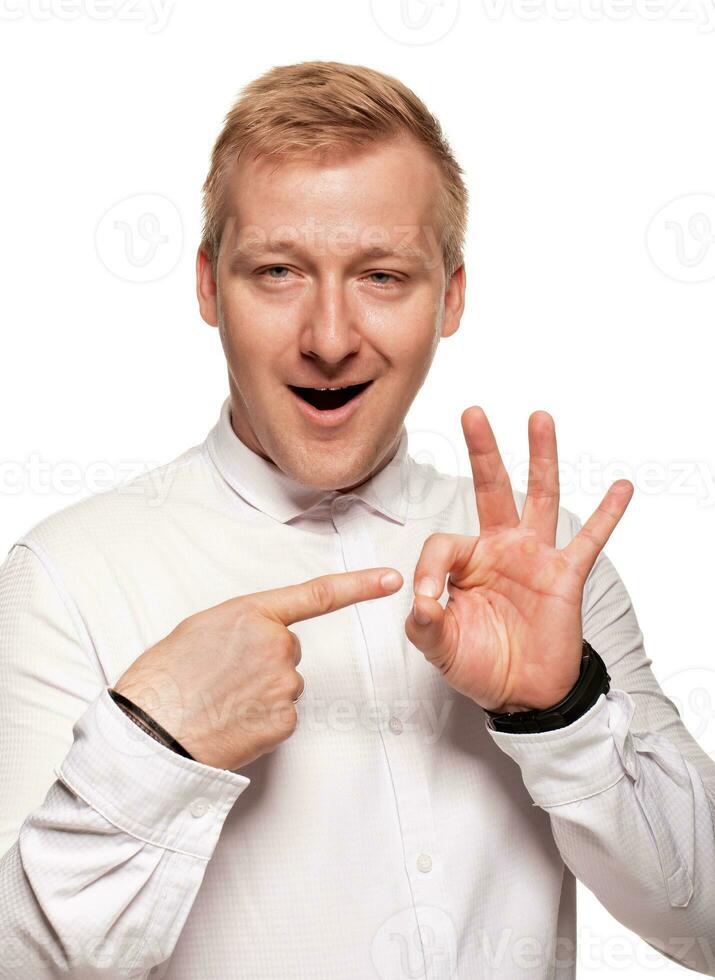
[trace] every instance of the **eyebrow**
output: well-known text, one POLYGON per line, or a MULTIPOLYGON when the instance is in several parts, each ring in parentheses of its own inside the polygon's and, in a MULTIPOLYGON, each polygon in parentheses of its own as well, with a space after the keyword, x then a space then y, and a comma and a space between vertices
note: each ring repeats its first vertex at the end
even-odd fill
MULTIPOLYGON (((250 239, 237 245, 230 253, 231 259, 251 258, 267 253, 284 251, 295 253, 298 249, 297 244, 289 240, 282 240, 274 242, 268 242, 261 240, 250 239)), ((360 253, 360 257, 380 259, 394 257, 419 261, 424 261, 428 258, 422 249, 408 243, 400 243, 393 245, 375 245, 369 246, 360 253)))

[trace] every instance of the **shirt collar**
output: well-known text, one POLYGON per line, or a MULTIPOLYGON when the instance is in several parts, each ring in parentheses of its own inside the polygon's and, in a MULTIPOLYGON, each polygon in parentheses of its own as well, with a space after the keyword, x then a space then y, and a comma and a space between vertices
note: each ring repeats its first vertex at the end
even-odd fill
POLYGON ((379 472, 359 486, 346 493, 335 490, 326 490, 302 484, 286 474, 274 463, 257 454, 241 441, 232 428, 230 417, 230 395, 222 403, 218 420, 206 438, 205 446, 211 460, 227 483, 254 507, 278 521, 285 523, 308 510, 325 498, 354 496, 364 501, 381 514, 403 524, 407 521, 409 498, 408 483, 410 460, 408 453, 408 433, 403 423, 398 447, 394 456, 379 472))

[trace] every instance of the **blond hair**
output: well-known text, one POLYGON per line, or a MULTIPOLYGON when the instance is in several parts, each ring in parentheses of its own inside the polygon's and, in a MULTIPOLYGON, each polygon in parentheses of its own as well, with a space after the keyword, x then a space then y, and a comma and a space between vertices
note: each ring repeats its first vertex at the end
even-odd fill
POLYGON ((329 61, 311 61, 274 67, 246 85, 225 117, 223 128, 213 147, 210 168, 203 186, 203 226, 201 246, 216 273, 218 254, 225 221, 224 202, 227 172, 243 152, 273 158, 371 143, 409 133, 430 152, 442 175, 440 210, 442 221, 442 252, 447 280, 462 263, 467 219, 467 192, 460 168, 437 120, 413 91, 395 78, 363 66, 329 61))

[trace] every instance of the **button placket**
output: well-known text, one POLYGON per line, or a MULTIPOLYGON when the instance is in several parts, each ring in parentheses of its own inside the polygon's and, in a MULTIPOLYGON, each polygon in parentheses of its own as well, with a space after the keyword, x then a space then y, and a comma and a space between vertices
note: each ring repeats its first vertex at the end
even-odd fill
MULTIPOLYGON (((446 906, 448 900, 442 875, 433 858, 437 838, 430 788, 425 765, 423 734, 420 730, 408 734, 399 715, 391 712, 376 730, 384 746, 404 850, 413 855, 408 870, 414 902, 418 904, 446 906)), ((402 621, 394 612, 401 607, 389 597, 379 600, 355 604, 353 608, 360 621, 366 645, 365 653, 376 700, 381 705, 394 705, 410 694, 403 656, 402 621)), ((393 565, 387 554, 379 554, 378 543, 382 542, 381 527, 361 510, 351 519, 335 520, 346 570, 393 565)), ((407 580, 402 588, 410 588, 407 580)))

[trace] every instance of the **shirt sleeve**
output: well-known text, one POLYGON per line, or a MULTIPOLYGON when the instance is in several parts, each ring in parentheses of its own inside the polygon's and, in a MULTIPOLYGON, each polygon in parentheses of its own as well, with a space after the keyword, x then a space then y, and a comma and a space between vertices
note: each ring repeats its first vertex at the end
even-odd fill
MULTIPOLYGON (((505 733, 486 728, 498 746, 520 766, 523 782, 533 802, 549 814, 553 836, 565 864, 619 921, 668 958, 711 977, 715 972, 715 764, 685 727, 677 709, 658 684, 644 649, 643 637, 629 595, 610 559, 601 551, 584 587, 583 634, 606 664, 611 680, 610 692, 601 695, 592 708, 565 728, 543 733, 505 733)), ((570 515, 574 535, 582 525, 575 515, 570 515)))
POLYGON ((197 894, 228 812, 251 780, 246 776, 183 758, 141 730, 110 698, 100 667, 82 641, 76 614, 51 565, 30 547, 15 544, 0 569, 0 781, 3 787, 0 818, 0 980, 27 976, 37 980, 66 977, 87 979, 147 978, 150 970, 170 957, 197 894))

